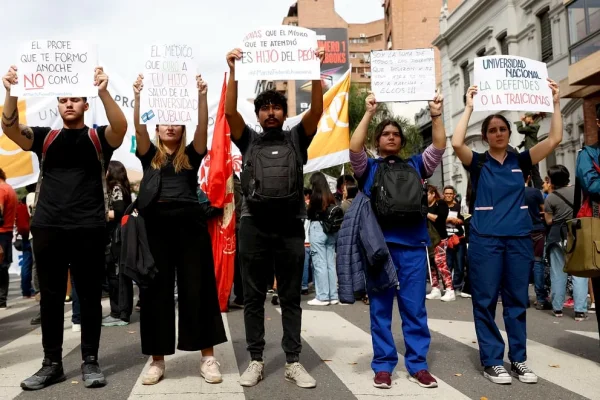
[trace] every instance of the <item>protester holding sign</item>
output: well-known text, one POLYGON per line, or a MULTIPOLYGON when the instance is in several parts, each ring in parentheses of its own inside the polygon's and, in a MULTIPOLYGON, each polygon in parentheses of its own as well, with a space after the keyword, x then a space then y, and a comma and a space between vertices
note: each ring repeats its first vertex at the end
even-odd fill
POLYGON ((482 153, 473 152, 464 142, 476 96, 481 96, 478 86, 471 86, 467 92, 465 110, 452 138, 452 145, 458 157, 470 173, 474 211, 470 226, 469 260, 472 288, 473 311, 482 364, 484 368, 483 375, 493 383, 510 384, 513 376, 526 383, 536 383, 538 378, 526 364, 526 311, 529 302, 528 291, 529 277, 534 261, 532 240, 530 236, 532 225, 525 199, 524 177, 528 176, 532 166, 547 157, 562 141, 562 122, 558 84, 548 78, 548 85, 551 90, 554 111, 548 137, 530 149, 517 154, 508 150, 511 129, 508 120, 501 114, 491 114, 482 122, 482 138, 489 146, 489 151, 482 153), (511 364, 511 374, 503 367, 504 342, 495 321, 495 314, 499 292, 503 298, 504 320, 509 341, 509 357, 511 364))
MULTIPOLYGON (((320 80, 312 80, 311 108, 305 112, 300 123, 289 131, 283 130, 288 108, 287 99, 279 93, 272 90, 261 93, 254 101, 256 115, 263 130, 260 134, 249 127, 237 109, 238 95, 238 84, 236 78, 236 66, 242 58, 242 51, 234 48, 226 57, 231 72, 226 95, 225 114, 231 130, 231 137, 242 153, 244 165, 241 178, 243 193, 242 211, 239 232, 239 250, 243 277, 245 306, 244 313, 247 346, 252 361, 239 380, 242 386, 254 386, 262 379, 264 366, 263 353, 265 344, 264 307, 269 273, 274 265, 282 311, 283 333, 282 347, 286 354, 285 378, 302 388, 312 388, 316 386, 316 382, 298 361, 301 350, 301 287, 304 263, 304 230, 303 221, 307 216, 303 193, 303 168, 308 158, 307 150, 316 131, 323 112, 323 94, 320 80)), ((325 54, 323 49, 313 51, 313 56, 323 61, 325 54)))
POLYGON ((84 116, 89 107, 86 97, 58 97, 58 110, 64 124, 62 130, 53 130, 49 127, 29 127, 19 123, 18 98, 11 95, 11 88, 18 83, 17 68, 12 66, 3 78, 6 95, 2 116, 2 129, 7 136, 24 150, 35 152, 40 162, 40 176, 37 189, 38 198, 34 208, 31 231, 35 241, 34 253, 41 294, 41 318, 44 353, 43 368, 20 384, 24 390, 36 390, 65 380, 62 363, 62 351, 64 316, 64 303, 67 281, 67 273, 70 268, 77 286, 81 308, 81 324, 82 380, 86 387, 104 386, 106 381, 98 363, 98 351, 100 338, 102 313, 101 300, 104 271, 107 219, 105 169, 116 148, 121 145, 127 130, 127 122, 123 113, 107 89, 109 80, 102 67, 96 67, 93 81, 104 107, 109 125, 91 129, 85 125, 84 116))
POLYGON ((135 96, 134 119, 137 146, 136 153, 142 164, 144 172, 136 207, 145 220, 149 246, 158 272, 147 288, 142 288, 143 305, 140 320, 141 341, 143 354, 152 355, 153 361, 142 379, 144 385, 155 385, 163 378, 165 371, 164 356, 174 354, 176 341, 174 292, 175 278, 177 274, 179 314, 178 350, 202 352, 200 373, 207 383, 221 383, 222 377, 213 350, 214 346, 227 341, 219 306, 212 252, 212 245, 202 207, 198 202, 197 192, 199 168, 207 150, 208 117, 207 86, 200 76, 196 76, 198 96, 198 122, 192 142, 187 145, 185 125, 156 125, 155 144, 151 142, 147 126, 140 122, 140 94, 143 88, 143 75, 139 75, 133 87, 135 96), (150 177, 158 177, 158 182, 150 177))
POLYGON ((403 323, 402 328, 406 348, 405 363, 411 381, 425 388, 437 388, 437 380, 428 372, 427 357, 431 339, 427 323, 427 315, 425 303, 427 268, 427 246, 430 242, 427 227, 427 188, 422 181, 431 176, 442 160, 445 149, 446 136, 442 119, 443 95, 437 94, 429 104, 432 126, 433 143, 422 153, 403 161, 398 155, 407 142, 401 127, 396 121, 387 119, 378 124, 375 130, 375 146, 378 158, 368 158, 365 148, 365 142, 369 125, 377 110, 377 100, 372 93, 366 99, 366 112, 350 140, 350 159, 363 193, 370 198, 385 239, 393 265, 387 273, 388 289, 382 291, 368 290, 381 284, 378 274, 366 273, 370 308, 371 328, 374 354, 371 366, 375 374, 374 386, 380 388, 391 388, 391 376, 399 360, 391 327, 394 299, 398 298, 398 306, 403 323), (384 197, 390 199, 387 207, 380 201, 384 197))

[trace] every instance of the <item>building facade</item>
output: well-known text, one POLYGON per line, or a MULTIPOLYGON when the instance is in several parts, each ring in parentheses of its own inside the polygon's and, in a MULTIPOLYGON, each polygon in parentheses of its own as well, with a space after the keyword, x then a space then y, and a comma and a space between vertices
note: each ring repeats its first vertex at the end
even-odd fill
MULTIPOLYGON (((567 15, 563 0, 463 0, 452 13, 444 7, 440 20, 440 33, 433 43, 440 50, 442 76, 441 81, 442 91, 445 96, 444 119, 448 139, 443 164, 443 184, 453 184, 464 196, 467 187, 466 172, 454 154, 451 144, 451 136, 464 111, 466 89, 477 82, 473 82, 473 61, 476 57, 502 54, 526 57, 547 63, 549 76, 557 82, 564 80, 569 73, 569 51, 567 15)), ((542 178, 546 176, 547 167, 556 164, 564 164, 574 178, 576 155, 584 137, 583 101, 578 98, 560 100, 565 129, 563 141, 553 154, 538 165, 542 178)), ((472 114, 465 142, 476 151, 483 152, 488 148, 482 140, 481 127, 482 120, 490 113, 478 112, 472 114)), ((550 115, 540 122, 539 140, 546 138, 550 125, 550 115)), ((511 145, 518 147, 523 140, 523 136, 512 125, 511 145)), ((524 113, 514 112, 502 112, 510 122, 519 121, 524 113)), ((426 114, 422 114, 420 124, 426 124, 426 114)))
MULTIPOLYGON (((370 51, 384 49, 384 20, 380 20, 362 24, 348 24, 335 10, 334 0, 299 0, 289 8, 288 14, 283 18, 282 24, 304 27, 315 30, 320 40, 330 41, 329 36, 335 37, 336 47, 340 44, 348 48, 343 50, 349 57, 347 68, 351 68, 351 81, 364 90, 370 88, 371 80, 370 51), (340 29, 346 30, 344 41, 339 38, 340 29)), ((309 88, 306 82, 289 81, 258 81, 255 88, 256 95, 265 90, 274 89, 285 95, 288 99, 288 107, 290 117, 299 113, 308 107, 306 93, 310 93, 309 88)), ((333 76, 333 80, 347 71, 339 69, 333 76)), ((332 82, 324 81, 326 86, 332 82)))

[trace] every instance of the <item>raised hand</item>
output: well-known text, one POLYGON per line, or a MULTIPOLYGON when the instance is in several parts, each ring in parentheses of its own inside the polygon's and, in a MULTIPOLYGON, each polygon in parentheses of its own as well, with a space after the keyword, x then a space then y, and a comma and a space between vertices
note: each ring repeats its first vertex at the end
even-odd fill
POLYGON ((235 69, 235 62, 236 60, 240 60, 242 57, 242 53, 241 49, 237 48, 229 52, 226 57, 227 62, 230 69, 233 70, 235 69))
POLYGON ((473 106, 473 97, 477 94, 478 90, 478 86, 475 85, 468 88, 466 95, 466 106, 472 108, 473 106))
POLYGON ((377 111, 377 101, 373 93, 369 93, 365 100, 366 106, 366 113, 373 114, 377 111))
POLYGON ((323 47, 320 47, 316 50, 315 54, 318 58, 320 60, 320 64, 322 65, 324 61, 325 57, 325 50, 323 47))
POLYGON ((11 87, 11 85, 18 84, 17 67, 13 65, 9 68, 9 69, 7 73, 3 76, 2 81, 4 86, 7 91, 10 91, 11 87))
POLYGON ((144 77, 143 74, 139 73, 137 78, 133 85, 134 94, 137 95, 139 95, 143 89, 143 81, 144 77))
POLYGON ((554 104, 559 104, 560 100, 560 92, 559 85, 553 80, 549 78, 547 78, 549 85, 548 85, 551 89, 552 90, 553 100, 554 104))
POLYGON ((438 89, 434 98, 432 101, 429 101, 430 114, 432 117, 435 116, 439 116, 442 114, 443 106, 443 96, 439 91, 439 89, 438 89))
POLYGON ((202 79, 201 75, 198 75, 196 76, 197 86, 200 95, 206 95, 208 87, 206 82, 202 79))
POLYGON ((94 80, 94 85, 98 87, 98 92, 106 91, 107 89, 108 84, 109 80, 103 69, 103 67, 96 67, 95 71, 94 80))

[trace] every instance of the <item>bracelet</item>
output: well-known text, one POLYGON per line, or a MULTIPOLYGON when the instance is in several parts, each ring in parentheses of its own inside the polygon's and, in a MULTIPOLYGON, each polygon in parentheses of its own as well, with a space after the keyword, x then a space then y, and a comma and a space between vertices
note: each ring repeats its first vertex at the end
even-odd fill
POLYGON ((430 115, 431 118, 434 118, 439 117, 443 114, 439 113, 441 114, 434 115, 430 115))

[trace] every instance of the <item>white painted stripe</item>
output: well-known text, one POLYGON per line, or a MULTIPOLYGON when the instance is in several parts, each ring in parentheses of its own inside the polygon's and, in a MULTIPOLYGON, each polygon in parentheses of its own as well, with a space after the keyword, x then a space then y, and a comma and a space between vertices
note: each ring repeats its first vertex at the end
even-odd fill
POLYGON ((166 369, 164 379, 154 386, 142 386, 142 378, 151 363, 151 356, 138 378, 129 396, 129 400, 139 399, 150 400, 159 399, 164 400, 170 395, 175 395, 174 399, 195 399, 204 398, 218 400, 245 400, 243 389, 238 382, 240 377, 226 314, 222 315, 228 341, 215 347, 215 356, 220 364, 220 368, 224 381, 220 384, 207 384, 200 375, 200 368, 201 352, 191 352, 177 351, 174 355, 166 357, 166 369))
MULTIPOLYGON (((23 392, 20 386, 20 382, 40 369, 43 357, 41 328, 39 328, 15 340, 0 348, 0 400, 6 400, 13 399, 23 392)), ((67 354, 76 348, 80 345, 80 332, 72 332, 71 327, 71 318, 72 312, 70 311, 65 314, 65 327, 63 343, 63 355, 67 354)), ((70 370, 72 366, 65 366, 65 369, 70 370)))
POLYGON ((492 206, 487 206, 485 207, 475 207, 475 210, 485 211, 492 210, 495 208, 492 206))
POLYGON ((521 206, 520 209, 528 209, 528 206, 524 205, 526 206, 521 206))
POLYGON ((19 300, 15 301, 8 300, 7 304, 8 304, 9 308, 0 310, 0 320, 11 316, 28 309, 35 306, 37 306, 40 304, 34 299, 25 299, 19 298, 19 300))
POLYGON ((512 169, 512 172, 517 173, 522 173, 522 170, 520 169, 512 169))
POLYGON ((392 389, 388 390, 378 389, 373 386, 374 375, 370 365, 373 353, 371 336, 334 312, 303 310, 302 319, 302 337, 323 360, 327 360, 326 364, 359 400, 371 400, 377 398, 396 398, 403 397, 419 399, 468 399, 468 397, 438 378, 439 387, 435 389, 428 389, 422 388, 408 380, 408 374, 404 368, 404 357, 399 354, 399 361, 392 384, 392 389))
POLYGON ((599 339, 599 333, 597 332, 579 331, 575 331, 567 330, 567 332, 572 333, 590 338, 597 340, 599 339))
MULTIPOLYGON (((538 376, 564 388, 585 397, 598 399, 598 382, 600 382, 600 370, 597 363, 531 340, 527 340, 527 364, 538 376)), ((472 322, 429 319, 428 324, 431 330, 478 350, 474 323, 472 322)), ((508 341, 505 331, 500 331, 506 344, 506 351, 508 351, 508 341)))

